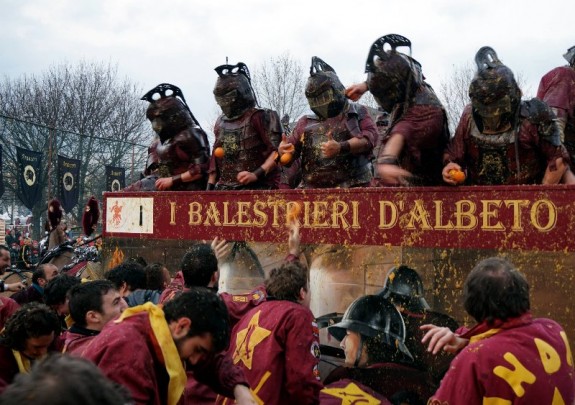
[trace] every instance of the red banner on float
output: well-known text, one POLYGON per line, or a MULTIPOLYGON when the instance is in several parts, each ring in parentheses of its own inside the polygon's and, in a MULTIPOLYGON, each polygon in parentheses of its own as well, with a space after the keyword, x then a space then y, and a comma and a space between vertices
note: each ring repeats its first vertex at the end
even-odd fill
POLYGON ((572 220, 575 216, 575 188, 567 186, 497 186, 493 187, 435 187, 246 191, 196 192, 104 193, 104 236, 162 239, 210 240, 216 236, 229 240, 242 240, 258 242, 284 242, 289 212, 299 212, 302 243, 353 245, 383 245, 424 247, 566 251, 575 251, 572 220))

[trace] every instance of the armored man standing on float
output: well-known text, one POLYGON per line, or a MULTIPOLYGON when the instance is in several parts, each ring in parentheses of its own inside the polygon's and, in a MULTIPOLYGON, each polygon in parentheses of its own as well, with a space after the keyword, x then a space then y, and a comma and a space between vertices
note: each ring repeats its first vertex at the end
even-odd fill
POLYGON ((277 112, 257 107, 255 94, 251 85, 251 79, 249 71, 245 64, 241 62, 235 65, 222 65, 215 68, 218 76, 214 90, 216 101, 224 113, 217 119, 214 129, 215 138, 214 149, 210 166, 210 172, 208 190, 216 189, 221 190, 256 189, 277 189, 280 181, 280 172, 276 164, 277 148, 281 139, 281 123, 277 112))
POLYGON ((150 146, 146 165, 145 178, 127 187, 124 191, 152 191, 163 190, 182 191, 205 190, 209 163, 209 144, 207 136, 191 112, 180 89, 172 84, 160 84, 141 98, 150 102, 146 114, 159 138, 150 146))
POLYGON ((377 128, 365 107, 348 101, 345 96, 345 89, 333 68, 318 57, 313 57, 310 69, 310 74, 305 91, 310 107, 315 114, 300 118, 288 139, 280 144, 280 153, 285 154, 295 149, 295 158, 301 156, 302 181, 298 188, 357 187, 368 186, 372 178, 372 169, 370 158, 377 135, 377 128))

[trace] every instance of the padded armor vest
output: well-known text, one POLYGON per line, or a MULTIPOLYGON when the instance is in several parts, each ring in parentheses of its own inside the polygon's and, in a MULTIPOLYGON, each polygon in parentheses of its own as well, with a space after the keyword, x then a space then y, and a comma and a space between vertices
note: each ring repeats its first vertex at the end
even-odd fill
POLYGON ((361 132, 359 124, 359 116, 356 105, 351 104, 348 111, 335 117, 324 120, 320 120, 317 116, 308 116, 302 143, 301 163, 302 167, 302 179, 301 188, 351 187, 363 185, 371 180, 371 164, 365 156, 348 153, 343 155, 338 155, 333 158, 322 158, 321 144, 327 141, 327 131, 332 131, 333 139, 337 142, 347 141, 357 134, 361 132))

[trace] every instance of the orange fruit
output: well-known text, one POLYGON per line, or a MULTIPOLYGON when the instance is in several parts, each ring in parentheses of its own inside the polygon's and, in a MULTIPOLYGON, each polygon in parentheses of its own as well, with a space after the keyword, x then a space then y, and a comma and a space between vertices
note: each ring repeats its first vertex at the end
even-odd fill
POLYGON ((291 204, 290 205, 287 215, 288 222, 292 222, 297 220, 301 211, 301 206, 299 202, 295 202, 291 204))
POLYGON ((217 147, 213 152, 215 157, 218 158, 222 158, 225 154, 225 152, 223 148, 221 147, 217 147))
POLYGON ((460 183, 464 182, 466 177, 464 172, 459 170, 453 169, 449 171, 450 178, 451 177, 456 183, 460 183))
POLYGON ((292 154, 290 153, 286 153, 282 155, 280 159, 280 163, 283 165, 289 164, 291 162, 292 158, 292 154))

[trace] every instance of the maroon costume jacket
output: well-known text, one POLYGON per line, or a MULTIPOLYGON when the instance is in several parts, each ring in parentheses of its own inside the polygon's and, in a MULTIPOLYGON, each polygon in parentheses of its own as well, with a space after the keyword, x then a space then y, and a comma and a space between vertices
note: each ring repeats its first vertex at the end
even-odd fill
POLYGON ((563 141, 572 158, 575 156, 575 69, 568 66, 564 66, 555 68, 542 77, 538 88, 537 97, 545 102, 556 111, 558 118, 562 119, 566 124, 564 132, 564 137, 563 141))
MULTIPOLYGON (((402 104, 397 104, 390 113, 389 126, 384 134, 379 137, 376 147, 379 150, 376 163, 390 163, 384 153, 385 145, 394 133, 402 133, 404 140, 404 145, 401 155, 397 157, 397 165, 411 173, 416 177, 411 181, 417 185, 437 185, 442 183, 441 173, 442 167, 442 153, 449 139, 449 132, 447 126, 446 115, 439 100, 430 86, 424 83, 419 88, 407 108, 402 104)), ((374 186, 386 186, 381 179, 375 178, 373 182, 374 186)))
POLYGON ((90 330, 85 328, 78 327, 77 325, 73 325, 70 329, 64 332, 62 336, 64 344, 63 352, 70 354, 81 356, 86 346, 90 343, 93 338, 99 334, 99 331, 90 330))
MULTIPOLYGON (((98 336, 94 337, 84 350, 82 356, 92 360, 103 372, 111 380, 123 385, 129 390, 136 404, 157 405, 166 405, 169 377, 165 368, 161 352, 153 338, 154 334, 147 313, 143 312, 125 319, 121 323, 109 322, 98 336)), ((221 394, 233 397, 233 388, 239 384, 248 385, 240 370, 232 365, 230 360, 221 355, 217 355, 204 365, 196 367, 199 371, 194 375, 215 389, 221 394)))
MULTIPOLYGON (((240 365, 249 382, 254 394, 265 404, 284 405, 297 405, 317 404, 319 400, 319 392, 322 387, 318 373, 319 351, 318 330, 311 311, 302 305, 289 301, 271 300, 265 301, 246 314, 234 327, 228 353, 232 356, 234 363, 240 365)), ((230 404, 229 400, 218 397, 218 404, 230 404)))
POLYGON ((560 325, 549 319, 533 319, 529 313, 506 321, 496 321, 496 325, 488 326, 484 323, 477 326, 461 337, 471 338, 469 345, 460 352, 453 361, 438 390, 428 402, 434 405, 479 405, 488 403, 529 404, 547 405, 558 404, 573 404, 575 400, 575 373, 573 367, 573 359, 566 335, 560 325))
POLYGON ((503 134, 485 135, 480 133, 472 117, 471 105, 467 105, 463 113, 455 134, 448 145, 445 156, 445 164, 450 161, 457 163, 467 172, 466 184, 475 185, 491 185, 540 184, 548 164, 553 171, 555 167, 555 160, 561 156, 568 165, 570 160, 566 149, 562 146, 555 146, 539 134, 537 125, 525 118, 521 117, 517 130, 511 130, 503 134), (518 137, 517 147, 513 140, 516 132, 518 137))
POLYGON ((0 330, 2 330, 7 320, 20 306, 16 301, 8 297, 0 296, 0 330))
POLYGON ((219 117, 214 127, 215 141, 213 148, 223 147, 225 153, 223 158, 217 158, 212 154, 210 169, 210 173, 216 172, 218 180, 216 184, 216 189, 278 189, 281 173, 277 167, 271 170, 264 178, 244 186, 236 180, 239 172, 244 171, 253 172, 265 162, 272 152, 276 151, 280 141, 282 132, 279 118, 275 111, 256 108, 250 108, 238 118, 229 121, 224 115, 219 117))
POLYGON ((33 284, 24 290, 15 293, 10 297, 19 304, 23 305, 27 303, 34 302, 43 303, 43 293, 40 292, 41 287, 35 284, 33 284))
POLYGON ((288 142, 295 146, 295 159, 301 157, 301 179, 300 188, 352 187, 367 186, 372 179, 371 159, 373 147, 377 138, 377 129, 366 108, 358 104, 350 103, 347 110, 334 117, 321 120, 316 116, 304 116, 299 119, 294 129, 288 138, 288 142), (326 134, 330 133, 335 141, 342 142, 354 138, 366 140, 369 148, 358 155, 350 153, 339 154, 331 158, 322 158, 321 144, 329 140, 326 134))

